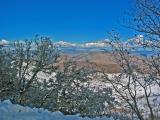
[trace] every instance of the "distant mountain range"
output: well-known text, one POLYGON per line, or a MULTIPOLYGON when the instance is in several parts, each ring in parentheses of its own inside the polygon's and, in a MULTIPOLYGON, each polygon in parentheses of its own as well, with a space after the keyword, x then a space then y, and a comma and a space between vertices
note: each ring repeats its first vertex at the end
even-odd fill
MULTIPOLYGON (((90 42, 79 44, 68 42, 63 41, 55 42, 54 44, 59 46, 62 47, 77 47, 81 48, 79 47, 86 48, 92 48, 90 47, 99 48, 103 48, 108 47, 111 42, 111 40, 107 39, 103 39, 105 40, 94 41, 96 42, 90 42)), ((137 35, 136 37, 126 40, 128 41, 123 41, 123 44, 127 47, 131 47, 135 46, 133 47, 140 45, 142 42, 143 44, 143 35, 137 35)))
MULTIPOLYGON (((101 48, 108 47, 108 46, 111 41, 112 40, 106 39, 102 40, 101 40, 93 42, 82 43, 80 44, 74 43, 63 41, 53 42, 54 45, 61 47, 75 47, 88 48, 92 47, 97 48, 101 48)), ((138 43, 141 41, 142 41, 143 37, 144 36, 140 35, 136 37, 128 40, 129 41, 125 41, 124 44, 128 44, 129 46, 129 44, 138 43)), ((3 39, 1 40, 0 41, 0 45, 9 45, 11 42, 12 44, 12 42, 8 40, 3 39)))
POLYGON ((104 40, 102 40, 94 42, 89 42, 80 44, 67 42, 63 41, 55 42, 54 44, 59 46, 62 47, 80 47, 84 48, 95 47, 99 48, 102 47, 107 47, 110 41, 111 40, 106 39, 104 40))
MULTIPOLYGON (((62 53, 67 54, 71 54, 84 53, 95 52, 110 51, 111 49, 109 45, 111 41, 112 40, 106 39, 102 40, 93 42, 81 43, 82 44, 67 42, 63 41, 53 42, 53 44, 59 48, 62 53)), ((122 44, 127 48, 134 48, 135 50, 136 51, 132 51, 132 53, 140 55, 148 55, 153 54, 152 51, 148 50, 147 51, 140 47, 140 44, 143 44, 144 40, 143 35, 139 35, 135 37, 127 40, 128 41, 123 41, 122 44)), ((1 41, 0 39, 0 45, 9 45, 13 43, 14 42, 2 39, 1 41)))

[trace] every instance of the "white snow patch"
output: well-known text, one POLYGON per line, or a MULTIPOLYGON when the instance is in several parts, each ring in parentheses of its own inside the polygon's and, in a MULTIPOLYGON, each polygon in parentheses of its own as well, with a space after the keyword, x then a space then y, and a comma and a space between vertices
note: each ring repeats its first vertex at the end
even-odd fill
POLYGON ((17 104, 12 104, 9 100, 2 101, 0 101, 0 120, 113 120, 113 118, 105 118, 107 117, 99 118, 92 118, 94 119, 88 118, 83 118, 78 115, 64 115, 60 112, 59 111, 55 112, 51 112, 42 108, 36 108, 24 107, 17 104))

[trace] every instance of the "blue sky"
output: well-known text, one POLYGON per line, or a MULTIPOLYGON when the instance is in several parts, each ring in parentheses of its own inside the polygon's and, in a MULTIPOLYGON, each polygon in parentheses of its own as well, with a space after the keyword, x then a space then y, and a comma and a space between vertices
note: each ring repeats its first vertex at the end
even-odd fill
POLYGON ((0 0, 0 38, 12 40, 20 39, 31 38, 36 34, 49 36, 56 40, 62 40, 72 42, 85 42, 104 39, 107 37, 107 32, 115 28, 119 32, 126 37, 131 37, 134 32, 121 26, 118 21, 122 18, 123 12, 129 10, 132 6, 132 0, 0 0))

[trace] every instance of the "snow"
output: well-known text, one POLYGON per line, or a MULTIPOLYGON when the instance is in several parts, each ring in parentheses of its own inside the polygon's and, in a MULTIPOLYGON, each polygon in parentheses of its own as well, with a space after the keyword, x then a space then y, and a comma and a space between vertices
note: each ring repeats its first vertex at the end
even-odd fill
POLYGON ((65 47, 70 46, 77 46, 75 45, 77 44, 68 42, 62 41, 58 41, 60 42, 56 42, 53 44, 60 46, 64 46, 62 47, 67 46, 65 47))
POLYGON ((82 43, 80 44, 67 42, 63 41, 56 42, 53 44, 63 47, 80 47, 84 48, 93 47, 106 47, 107 45, 110 41, 109 39, 104 39, 106 40, 102 40, 94 42, 82 43))
POLYGON ((0 41, 0 45, 8 45, 9 43, 10 42, 4 39, 3 39, 1 40, 0 41))
POLYGON ((99 42, 95 42, 91 43, 87 43, 82 46, 86 47, 105 47, 107 45, 105 43, 99 42))
POLYGON ((51 112, 42 108, 32 108, 25 106, 27 107, 24 107, 20 105, 16 104, 12 104, 9 100, 4 100, 6 101, 0 101, 0 120, 113 120, 113 118, 105 118, 107 117, 99 118, 83 118, 78 115, 64 115, 60 112, 59 111, 55 112, 51 112))

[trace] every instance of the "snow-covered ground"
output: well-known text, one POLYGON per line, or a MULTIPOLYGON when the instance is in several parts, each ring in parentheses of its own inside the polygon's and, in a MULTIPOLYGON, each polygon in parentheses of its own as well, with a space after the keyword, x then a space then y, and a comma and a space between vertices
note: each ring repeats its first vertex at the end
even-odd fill
POLYGON ((92 118, 94 119, 88 118, 84 118, 78 116, 80 115, 64 115, 60 112, 59 111, 57 112, 51 112, 42 108, 36 108, 24 107, 17 104, 12 104, 9 100, 5 100, 4 102, 0 101, 0 120, 113 120, 113 118, 105 118, 107 117, 99 118, 92 118))

